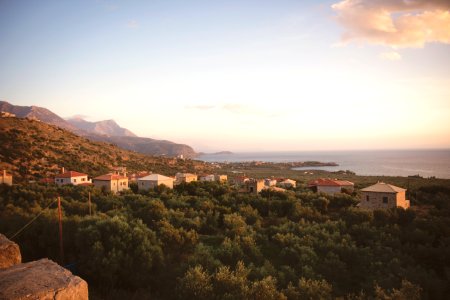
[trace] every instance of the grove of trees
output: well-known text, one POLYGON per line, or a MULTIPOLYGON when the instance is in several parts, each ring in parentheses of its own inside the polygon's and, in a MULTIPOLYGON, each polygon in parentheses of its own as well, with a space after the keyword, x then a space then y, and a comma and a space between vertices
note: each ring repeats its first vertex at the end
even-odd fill
POLYGON ((90 187, 65 186, 60 187, 35 184, 7 186, 0 186, 0 232, 9 237, 40 212, 41 216, 13 240, 20 245, 24 261, 47 257, 65 265, 89 283, 90 298, 121 299, 393 299, 447 299, 450 294, 450 188, 444 186, 424 187, 410 192, 413 208, 408 210, 398 209, 371 211, 359 210, 357 197, 344 194, 329 195, 319 194, 300 188, 285 192, 264 191, 258 195, 241 193, 227 184, 194 182, 180 185, 173 190, 162 187, 143 193, 129 191, 120 195, 108 194, 90 187), (65 261, 60 262, 59 253, 57 209, 54 200, 58 195, 62 198, 65 261), (89 215, 88 192, 92 197, 93 215, 89 215))

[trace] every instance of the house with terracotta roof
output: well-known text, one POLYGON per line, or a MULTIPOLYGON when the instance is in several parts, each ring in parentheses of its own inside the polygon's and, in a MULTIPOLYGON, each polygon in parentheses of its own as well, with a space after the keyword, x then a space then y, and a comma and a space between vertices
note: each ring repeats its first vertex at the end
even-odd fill
POLYGON ((197 177, 199 177, 195 174, 187 173, 182 173, 178 172, 180 173, 176 173, 176 180, 177 184, 182 183, 187 183, 195 181, 197 181, 197 177))
POLYGON ((140 172, 132 173, 128 173, 127 175, 129 182, 134 182, 138 180, 138 179, 149 175, 153 173, 152 172, 146 171, 138 171, 140 172))
POLYGON ((61 174, 56 175, 54 180, 55 184, 60 185, 65 185, 69 184, 76 185, 89 185, 92 183, 90 179, 88 179, 88 175, 86 174, 74 171, 69 171, 65 172, 63 167, 61 174))
POLYGON ((95 187, 114 193, 129 189, 128 182, 128 177, 118 174, 106 174, 97 177, 93 179, 93 183, 95 187))
POLYGON ((173 178, 158 174, 153 174, 143 177, 137 179, 138 187, 139 190, 149 190, 154 188, 160 185, 164 185, 169 188, 173 189, 174 180, 173 178))
POLYGON ((393 185, 382 182, 379 182, 371 186, 361 189, 360 203, 359 207, 367 209, 386 209, 394 207, 402 207, 406 209, 410 207, 410 201, 406 199, 406 189, 401 188, 393 185))
POLYGON ((0 184, 12 185, 12 175, 7 173, 6 170, 2 170, 4 171, 0 174, 0 184))
POLYGON ((354 188, 354 183, 350 182, 351 181, 333 179, 325 178, 318 178, 320 179, 313 180, 308 183, 308 188, 312 189, 315 192, 319 192, 326 193, 332 195, 336 193, 340 193, 345 192, 349 193, 353 192, 354 188))

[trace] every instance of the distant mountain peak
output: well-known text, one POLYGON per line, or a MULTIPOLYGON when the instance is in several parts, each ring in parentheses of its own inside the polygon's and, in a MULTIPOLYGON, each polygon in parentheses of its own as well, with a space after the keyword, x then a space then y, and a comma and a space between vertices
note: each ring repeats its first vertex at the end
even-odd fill
POLYGON ((95 122, 85 121, 86 116, 76 115, 66 120, 62 118, 45 108, 37 106, 19 106, 13 105, 5 101, 0 101, 0 111, 11 113, 15 115, 19 118, 25 118, 36 119, 48 124, 55 125, 62 128, 67 129, 77 134, 88 138, 92 140, 114 143, 120 147, 142 153, 152 155, 161 155, 176 156, 182 154, 186 157, 192 157, 196 156, 196 152, 188 145, 174 143, 169 141, 138 137, 128 129, 120 127, 115 120, 111 119, 95 122))

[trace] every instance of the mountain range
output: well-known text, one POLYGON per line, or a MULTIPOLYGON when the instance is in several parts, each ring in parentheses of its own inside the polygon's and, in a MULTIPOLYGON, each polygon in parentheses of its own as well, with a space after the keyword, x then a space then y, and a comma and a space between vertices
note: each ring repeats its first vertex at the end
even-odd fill
POLYGON ((48 124, 57 126, 94 141, 100 141, 113 144, 125 149, 149 155, 177 156, 182 155, 187 158, 191 158, 197 155, 193 148, 187 145, 164 140, 159 140, 137 136, 129 130, 121 127, 113 120, 108 120, 96 122, 90 122, 78 117, 66 120, 56 114, 45 108, 36 106, 20 106, 14 105, 5 101, 0 101, 0 111, 14 114, 19 118, 25 118, 37 120, 48 124))

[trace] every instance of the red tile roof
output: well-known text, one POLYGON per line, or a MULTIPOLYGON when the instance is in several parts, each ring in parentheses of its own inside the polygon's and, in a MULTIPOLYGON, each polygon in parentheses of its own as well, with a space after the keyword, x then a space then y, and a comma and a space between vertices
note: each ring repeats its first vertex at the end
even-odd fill
POLYGON ((62 174, 56 175, 55 178, 70 178, 75 177, 88 176, 87 174, 81 173, 74 171, 69 171, 67 172, 66 172, 62 174))
POLYGON ((95 178, 92 180, 106 181, 117 180, 124 179, 128 179, 128 177, 123 176, 115 174, 104 174, 106 175, 102 175, 95 178))
POLYGON ((355 185, 351 182, 343 180, 338 180, 326 178, 322 178, 314 180, 313 180, 308 183, 308 185, 309 187, 314 186, 351 186, 355 185))

